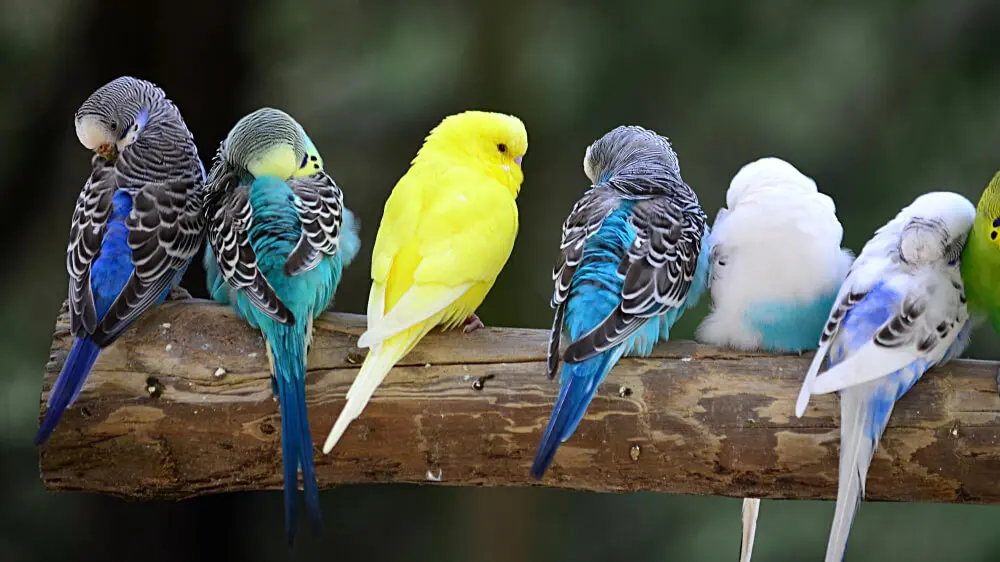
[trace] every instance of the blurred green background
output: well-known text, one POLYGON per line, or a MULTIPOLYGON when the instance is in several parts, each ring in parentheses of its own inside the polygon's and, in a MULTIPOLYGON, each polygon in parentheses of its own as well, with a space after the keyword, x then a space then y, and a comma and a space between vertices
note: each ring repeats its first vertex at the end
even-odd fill
MULTIPOLYGON (((383 202, 427 133, 444 115, 472 108, 514 113, 526 122, 530 139, 520 203, 522 228, 513 256, 479 314, 490 325, 549 327, 550 270, 563 218, 587 184, 580 166, 585 145, 619 123, 640 123, 672 138, 685 176, 712 217, 740 165, 767 154, 790 160, 835 199, 846 230, 845 245, 857 251, 873 231, 921 192, 955 190, 975 200, 998 166, 1000 69, 996 38, 1000 4, 992 0, 804 2, 785 0, 696 2, 452 1, 367 3, 356 0, 248 0, 244 1, 0 0, 0 171, 0 236, 7 241, 0 320, 0 561, 11 562, 50 560, 355 560, 476 561, 736 560, 739 538, 739 499, 642 494, 612 495, 531 489, 471 489, 396 485, 344 487, 322 494, 326 530, 319 539, 304 535, 292 552, 283 546, 281 492, 222 495, 179 502, 131 503, 92 495, 43 492, 31 439, 36 428, 39 390, 54 318, 65 294, 64 246, 75 197, 88 172, 89 157, 72 133, 72 114, 91 91, 119 74, 132 74, 158 82, 179 105, 207 160, 236 118, 264 104, 285 108, 306 126, 362 223, 363 257, 348 270, 336 308, 363 313, 368 287, 368 258, 383 202)), ((854 524, 849 561, 992 561, 1000 557, 997 507, 866 503, 854 524)), ((754 561, 821 560, 833 502, 764 502, 754 561)), ((971 357, 998 358, 998 338, 987 328, 977 334, 971 357)), ((705 305, 687 315, 676 335, 690 338, 705 305)), ((195 295, 205 293, 197 270, 184 283, 195 295)))

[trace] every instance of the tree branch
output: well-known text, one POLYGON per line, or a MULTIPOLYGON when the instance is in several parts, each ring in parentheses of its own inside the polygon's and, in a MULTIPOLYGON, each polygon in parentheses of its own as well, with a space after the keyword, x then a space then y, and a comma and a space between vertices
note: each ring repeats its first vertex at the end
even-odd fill
MULTIPOLYGON (((261 336, 227 310, 202 300, 172 301, 145 316, 129 334, 102 354, 83 392, 41 452, 41 475, 48 489, 101 492, 134 499, 178 498, 208 493, 281 488, 280 417, 272 394, 261 336)), ((623 359, 602 386, 574 436, 560 450, 542 485, 604 492, 647 491, 773 498, 828 499, 836 495, 839 405, 834 395, 816 396, 802 420, 791 414, 809 357, 735 353, 681 341, 658 347, 650 359, 623 359)), ((530 485, 528 469, 559 386, 543 375, 547 331, 489 327, 469 335, 431 333, 391 374, 330 456, 318 450, 338 412, 364 352, 354 346, 365 322, 362 316, 327 313, 318 322, 310 356, 307 392, 320 486, 380 482, 436 482, 453 485, 530 485)), ((900 401, 868 475, 869 499, 1000 504, 1000 398, 997 393, 996 363, 962 360, 933 371, 900 401)), ((44 386, 48 393, 70 344, 66 313, 59 317, 44 386)))

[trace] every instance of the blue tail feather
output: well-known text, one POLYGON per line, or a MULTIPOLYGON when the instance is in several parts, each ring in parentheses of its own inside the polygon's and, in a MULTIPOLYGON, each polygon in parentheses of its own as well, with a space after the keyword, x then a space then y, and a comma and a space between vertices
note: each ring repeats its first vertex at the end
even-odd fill
POLYGON ((562 385, 547 426, 536 454, 531 470, 531 476, 540 480, 551 464, 559 445, 569 439, 578 426, 595 394, 597 388, 620 358, 623 351, 620 346, 577 364, 563 363, 562 385))
POLYGON ((302 467, 306 508, 314 534, 318 533, 321 525, 321 516, 313 453, 313 444, 310 431, 305 398, 305 347, 304 336, 298 332, 299 328, 270 323, 267 333, 274 359, 275 375, 274 381, 278 392, 282 422, 282 439, 286 528, 286 535, 289 545, 293 544, 296 532, 297 514, 298 468, 302 467))
POLYGON ((84 383, 99 355, 101 348, 89 336, 81 337, 76 337, 47 402, 48 408, 34 441, 35 445, 40 445, 46 442, 61 418, 66 408, 73 404, 81 392, 84 383))

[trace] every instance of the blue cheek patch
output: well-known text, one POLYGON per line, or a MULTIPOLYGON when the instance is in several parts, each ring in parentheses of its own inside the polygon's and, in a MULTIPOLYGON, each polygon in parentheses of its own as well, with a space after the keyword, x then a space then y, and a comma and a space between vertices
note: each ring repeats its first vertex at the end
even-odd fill
POLYGON ((124 129, 120 135, 119 140, 124 139, 130 132, 142 129, 148 121, 149 113, 148 109, 143 108, 138 113, 134 122, 131 126, 124 129))

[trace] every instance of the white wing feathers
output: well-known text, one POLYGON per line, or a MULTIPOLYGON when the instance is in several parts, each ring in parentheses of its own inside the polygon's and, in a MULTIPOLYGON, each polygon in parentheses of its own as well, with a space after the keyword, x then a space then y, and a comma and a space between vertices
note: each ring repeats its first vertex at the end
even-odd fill
MULTIPOLYGON (((359 337, 358 347, 372 347, 393 336, 438 313, 459 298, 471 287, 473 283, 465 283, 454 287, 435 284, 413 284, 388 314, 379 318, 372 322, 373 318, 369 314, 369 328, 359 337)), ((368 310, 372 310, 370 301, 368 310)), ((384 305, 384 294, 381 301, 384 305)), ((373 284, 373 294, 375 289, 373 284)))

